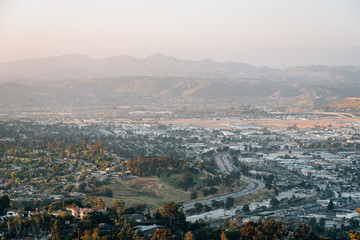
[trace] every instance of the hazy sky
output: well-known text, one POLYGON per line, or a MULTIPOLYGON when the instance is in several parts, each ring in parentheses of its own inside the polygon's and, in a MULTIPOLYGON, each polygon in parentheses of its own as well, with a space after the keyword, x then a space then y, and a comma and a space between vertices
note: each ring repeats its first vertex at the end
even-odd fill
POLYGON ((360 65, 360 0, 265 0, 261 1, 251 0, 126 0, 0 0, 0 62, 73 53, 85 54, 95 58, 100 58, 118 55, 130 55, 138 57, 145 57, 153 53, 159 53, 187 59, 196 59, 212 58, 219 61, 234 61, 278 67, 315 64, 336 65, 345 64, 360 65))

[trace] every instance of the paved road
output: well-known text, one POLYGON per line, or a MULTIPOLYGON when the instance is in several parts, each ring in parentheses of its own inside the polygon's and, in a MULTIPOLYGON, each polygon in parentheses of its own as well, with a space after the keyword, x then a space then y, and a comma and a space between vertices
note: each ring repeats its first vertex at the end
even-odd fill
MULTIPOLYGON (((183 203, 183 210, 185 211, 189 209, 193 208, 195 203, 207 204, 211 204, 212 200, 219 201, 226 201, 227 196, 228 197, 241 197, 261 190, 265 188, 265 184, 262 182, 258 180, 251 178, 243 176, 241 176, 240 180, 244 182, 246 185, 243 189, 240 190, 235 192, 204 199, 191 202, 183 203)), ((216 156, 216 163, 217 163, 220 170, 221 171, 229 175, 231 171, 234 170, 234 166, 230 163, 228 154, 220 154, 216 156)))

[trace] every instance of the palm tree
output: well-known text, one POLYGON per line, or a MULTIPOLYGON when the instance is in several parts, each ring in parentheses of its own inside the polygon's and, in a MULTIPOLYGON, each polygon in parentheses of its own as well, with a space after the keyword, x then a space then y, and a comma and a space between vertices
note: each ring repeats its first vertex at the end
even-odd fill
POLYGON ((44 222, 45 214, 43 213, 40 215, 41 219, 41 226, 42 234, 44 235, 45 234, 44 227, 44 222))
POLYGON ((8 229, 9 239, 11 238, 11 229, 13 222, 13 218, 11 217, 7 219, 7 225, 8 229))
POLYGON ((35 226, 34 215, 31 215, 28 221, 29 226, 29 230, 33 235, 34 237, 35 235, 35 226))
POLYGON ((39 234, 39 231, 41 219, 39 215, 37 214, 33 215, 31 215, 30 218, 30 226, 32 230, 33 235, 36 236, 39 234))
POLYGON ((41 217, 37 214, 35 215, 34 216, 34 220, 36 224, 36 234, 39 235, 40 231, 40 227, 41 217))
POLYGON ((23 223, 21 218, 22 218, 21 214, 19 214, 15 219, 14 221, 15 225, 16 232, 17 238, 18 239, 20 239, 20 235, 22 231, 22 225, 23 223))
POLYGON ((22 228, 23 231, 21 232, 22 234, 22 238, 24 238, 27 233, 28 235, 29 227, 29 222, 27 218, 23 218, 22 221, 23 230, 22 228))

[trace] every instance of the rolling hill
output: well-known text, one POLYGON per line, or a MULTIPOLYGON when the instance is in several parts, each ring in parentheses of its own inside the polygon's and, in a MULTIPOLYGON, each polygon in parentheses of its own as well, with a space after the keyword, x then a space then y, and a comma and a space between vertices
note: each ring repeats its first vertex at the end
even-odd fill
POLYGON ((360 98, 358 97, 349 97, 337 102, 331 103, 323 108, 329 111, 346 112, 350 112, 359 113, 360 111, 360 98))

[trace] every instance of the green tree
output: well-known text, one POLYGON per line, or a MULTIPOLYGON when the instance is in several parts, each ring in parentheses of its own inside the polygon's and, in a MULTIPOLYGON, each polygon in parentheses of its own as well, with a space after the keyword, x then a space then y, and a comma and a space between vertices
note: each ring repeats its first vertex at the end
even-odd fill
POLYGON ((203 209, 204 205, 203 207, 203 204, 197 202, 197 203, 194 204, 194 206, 196 210, 197 213, 200 213, 203 209))
POLYGON ((248 204, 245 204, 242 209, 244 213, 246 213, 250 212, 250 209, 248 204))
POLYGON ((270 204, 274 207, 278 206, 280 203, 278 199, 274 197, 274 199, 273 197, 270 201, 270 204))
POLYGON ((229 209, 230 208, 234 205, 235 201, 236 200, 232 197, 227 197, 225 205, 227 209, 228 208, 229 209))
POLYGON ((327 210, 332 211, 333 211, 334 207, 334 204, 332 198, 331 198, 327 207, 327 210))
POLYGON ((321 234, 325 233, 325 220, 324 218, 320 218, 319 223, 317 226, 317 228, 316 232, 321 234))
POLYGON ((179 182, 180 186, 181 186, 186 189, 187 188, 192 186, 193 182, 193 178, 192 174, 188 173, 183 173, 179 175, 179 182))
POLYGON ((197 198, 197 193, 194 191, 192 191, 190 195, 190 199, 192 200, 197 198))
POLYGON ((10 200, 8 196, 9 195, 1 195, 0 198, 0 214, 4 214, 3 213, 5 209, 10 207, 10 200))

